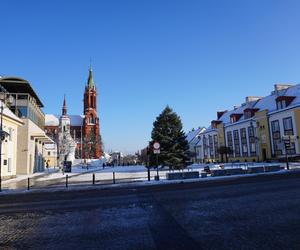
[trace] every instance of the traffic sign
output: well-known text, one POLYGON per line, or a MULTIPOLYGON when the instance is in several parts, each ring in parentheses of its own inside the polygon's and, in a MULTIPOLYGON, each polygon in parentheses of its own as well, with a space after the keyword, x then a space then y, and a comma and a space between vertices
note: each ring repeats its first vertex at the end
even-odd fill
POLYGON ((154 149, 153 152, 155 154, 160 154, 160 149, 154 149))
POLYGON ((160 148, 160 143, 158 142, 154 142, 153 147, 155 150, 159 150, 160 148))

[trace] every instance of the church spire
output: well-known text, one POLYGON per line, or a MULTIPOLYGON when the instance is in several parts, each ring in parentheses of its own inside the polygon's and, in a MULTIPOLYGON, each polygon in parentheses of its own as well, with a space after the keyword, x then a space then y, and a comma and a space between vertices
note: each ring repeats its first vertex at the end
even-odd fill
POLYGON ((88 83, 87 84, 89 89, 90 89, 94 87, 94 83, 92 71, 92 67, 90 64, 89 74, 88 79, 88 83))
POLYGON ((67 110, 66 101, 66 97, 64 94, 64 98, 62 111, 62 115, 67 115, 67 110))

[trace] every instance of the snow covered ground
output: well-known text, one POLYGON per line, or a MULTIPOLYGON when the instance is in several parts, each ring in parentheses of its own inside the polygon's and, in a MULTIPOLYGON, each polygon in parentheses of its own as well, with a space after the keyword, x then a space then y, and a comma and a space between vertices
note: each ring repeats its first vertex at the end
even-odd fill
MULTIPOLYGON (((72 167, 72 173, 64 173, 60 170, 51 168, 47 171, 30 175, 25 175, 17 176, 17 178, 8 180, 2 182, 4 189, 27 189, 27 178, 29 177, 33 188, 54 188, 54 186, 64 186, 66 178, 67 174, 69 185, 88 184, 92 184, 94 174, 96 184, 113 184, 113 177, 115 177, 115 183, 134 182, 138 181, 141 182, 148 183, 148 175, 147 168, 141 165, 135 166, 128 166, 106 167, 104 168, 98 164, 90 165, 87 169, 86 165, 82 165, 78 164, 72 167)), ((239 163, 233 164, 223 164, 225 168, 233 168, 240 167, 244 168, 251 167, 256 167, 270 165, 274 165, 274 163, 249 163, 247 164, 239 163)), ((208 164, 193 164, 183 171, 197 171, 202 172, 204 167, 208 164)), ((169 180, 166 180, 166 174, 170 171, 167 169, 159 169, 160 182, 164 181, 169 182, 169 180)), ((300 163, 290 163, 290 169, 300 168, 300 163)), ((157 174, 156 169, 151 169, 150 174, 152 181, 157 174)), ((209 164, 210 169, 220 169, 219 164, 209 164)), ((208 177, 207 180, 221 178, 219 177, 208 177)), ((287 165, 284 163, 280 163, 280 164, 283 168, 287 165)), ((235 177, 239 177, 239 175, 235 175, 235 177)), ((223 178, 227 178, 230 176, 226 176, 223 178)))

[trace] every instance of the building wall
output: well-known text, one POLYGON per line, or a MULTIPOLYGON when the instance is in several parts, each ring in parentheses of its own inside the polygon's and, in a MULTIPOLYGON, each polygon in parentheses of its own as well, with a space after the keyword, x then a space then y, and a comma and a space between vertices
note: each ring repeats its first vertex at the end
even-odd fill
POLYGON ((17 171, 17 148, 18 140, 17 136, 18 132, 18 128, 22 125, 21 124, 9 118, 4 116, 3 119, 3 130, 11 134, 9 135, 11 136, 6 137, 4 141, 2 143, 2 161, 1 174, 4 178, 8 178, 13 177, 16 175, 17 171))
POLYGON ((295 110, 294 108, 294 120, 296 125, 295 130, 298 137, 297 138, 296 143, 299 150, 300 148, 300 138, 299 140, 300 132, 300 108, 296 108, 295 110))
POLYGON ((256 112, 255 117, 257 129, 256 129, 258 140, 259 157, 259 161, 264 161, 272 158, 272 153, 270 141, 270 137, 269 120, 267 115, 268 111, 269 110, 261 110, 263 111, 256 112))
POLYGON ((18 149, 17 166, 17 174, 31 174, 37 172, 44 171, 44 167, 43 150, 44 150, 43 143, 41 139, 34 137, 38 134, 43 135, 44 131, 38 127, 35 123, 28 119, 23 119, 24 125, 18 131, 18 144, 17 151, 18 149))
POLYGON ((229 155, 228 160, 231 161, 258 161, 258 155, 259 150, 257 146, 256 124, 256 122, 252 120, 247 120, 245 121, 230 125, 225 126, 225 131, 226 145, 228 146, 230 145, 228 139, 228 132, 231 133, 232 137, 232 145, 233 151, 232 155, 229 155), (241 132, 242 128, 245 132, 246 134, 246 138, 245 142, 247 143, 242 143, 242 139, 241 132), (234 134, 236 133, 238 137, 238 145, 235 141, 234 134), (249 128, 253 130, 254 135, 252 136, 249 135, 249 128))
MULTIPOLYGON (((271 136, 271 143, 272 153, 273 157, 279 158, 280 157, 285 157, 285 149, 283 141, 281 141, 280 146, 281 150, 281 154, 276 154, 276 151, 274 147, 274 140, 272 130, 272 122, 274 121, 278 121, 280 130, 280 138, 284 135, 285 135, 283 120, 286 118, 291 118, 292 120, 293 133, 296 137, 297 136, 299 135, 297 129, 300 125, 296 123, 295 114, 295 110, 293 109, 289 109, 291 110, 284 110, 281 112, 277 112, 269 115, 269 125, 271 136)), ((295 151, 294 155, 300 154, 299 153, 299 144, 295 142, 295 151)), ((296 109, 299 110, 299 109, 300 108, 296 109)))

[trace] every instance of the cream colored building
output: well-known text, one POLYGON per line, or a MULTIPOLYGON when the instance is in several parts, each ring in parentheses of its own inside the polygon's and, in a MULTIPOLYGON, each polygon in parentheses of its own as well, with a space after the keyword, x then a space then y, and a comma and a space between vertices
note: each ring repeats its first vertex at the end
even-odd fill
MULTIPOLYGON (((5 138, 2 142, 2 147, 1 162, 2 160, 1 169, 1 177, 5 179, 15 177, 17 172, 17 149, 18 139, 17 135, 20 128, 22 127, 23 123, 21 119, 19 118, 14 114, 5 106, 4 105, 3 114, 3 129, 7 134, 5 138)), ((0 106, 3 104, 0 100, 0 106)))

